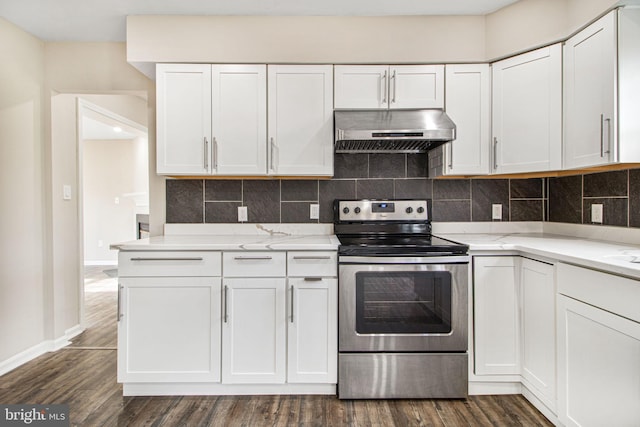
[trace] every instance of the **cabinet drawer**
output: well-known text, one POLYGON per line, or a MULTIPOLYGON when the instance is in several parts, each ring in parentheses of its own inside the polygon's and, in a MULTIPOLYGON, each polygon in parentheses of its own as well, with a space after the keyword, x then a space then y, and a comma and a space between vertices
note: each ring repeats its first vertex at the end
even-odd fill
POLYGON ((223 252, 223 269, 225 277, 286 277, 286 252, 223 252))
POLYGON ((635 321, 640 323, 640 305, 636 302, 640 301, 640 281, 615 275, 563 263, 559 263, 557 273, 558 293, 568 296, 635 321))
POLYGON ((288 252, 287 256, 288 272, 287 276, 294 277, 335 277, 337 274, 337 252, 288 252))
POLYGON ((120 251, 118 261, 118 272, 120 277, 155 277, 159 276, 172 277, 194 277, 217 276, 221 276, 221 253, 212 251, 186 251, 174 252, 152 251, 139 252, 135 251, 120 251))

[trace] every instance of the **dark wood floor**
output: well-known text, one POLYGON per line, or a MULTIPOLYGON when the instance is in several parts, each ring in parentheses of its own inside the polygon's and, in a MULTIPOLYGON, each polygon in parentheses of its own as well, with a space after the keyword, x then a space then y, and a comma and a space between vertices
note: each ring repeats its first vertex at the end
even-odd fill
POLYGON ((472 396, 465 400, 380 400, 342 401, 333 396, 223 396, 123 397, 121 387, 116 381, 116 351, 112 349, 115 344, 115 286, 105 286, 105 290, 87 293, 87 316, 97 322, 74 341, 73 345, 53 353, 46 354, 0 377, 0 403, 69 404, 71 424, 81 426, 342 426, 551 426, 549 422, 521 396, 472 396))

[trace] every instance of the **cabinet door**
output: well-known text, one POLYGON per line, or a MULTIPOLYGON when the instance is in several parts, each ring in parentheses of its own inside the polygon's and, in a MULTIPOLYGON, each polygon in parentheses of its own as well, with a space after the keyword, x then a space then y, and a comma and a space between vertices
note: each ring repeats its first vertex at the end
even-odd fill
POLYGON ((289 300, 290 304, 288 318, 288 383, 337 383, 337 279, 331 279, 301 278, 299 279, 289 279, 289 300))
POLYGON ((267 113, 266 82, 266 65, 212 65, 212 113, 213 121, 212 130, 213 174, 231 175, 266 174, 267 127, 266 122, 267 113))
POLYGON ((490 89, 490 74, 488 64, 446 65, 446 102, 445 109, 456 125, 456 140, 445 145, 444 152, 444 174, 449 175, 480 174, 489 174, 490 124, 490 110, 491 106, 490 89))
POLYGON ((183 175, 198 175, 209 174, 211 170, 210 158, 211 146, 211 65, 201 64, 158 64, 156 70, 157 124, 157 170, 158 174, 183 175))
POLYGON ((337 65, 334 67, 335 77, 335 96, 334 103, 335 109, 386 109, 389 105, 388 90, 389 92, 389 67, 385 65, 366 66, 362 65, 337 65))
POLYGON ((333 176, 333 80, 332 65, 301 65, 297 66, 279 65, 270 65, 268 69, 269 117, 269 173, 275 175, 320 175, 333 176))
POLYGON ((494 63, 492 67, 493 97, 493 173, 531 172, 561 169, 562 147, 562 52, 560 43, 494 63))
POLYGON ((229 384, 251 383, 255 384, 262 383, 276 384, 285 382, 285 363, 286 329, 285 296, 286 279, 282 278, 258 279, 238 279, 224 279, 223 294, 222 361, 222 382, 229 384))
POLYGON ((609 163, 615 160, 616 134, 615 99, 616 87, 616 54, 617 50, 616 35, 616 15, 613 11, 568 40, 564 49, 564 92, 565 136, 564 144, 565 168, 574 168, 609 163))
POLYGON ((389 94, 389 108, 394 109, 431 108, 444 108, 444 84, 445 78, 444 65, 396 65, 389 68, 390 77, 389 94))
POLYGON ((220 382, 220 305, 220 278, 192 277, 187 278, 175 277, 171 278, 158 277, 154 278, 123 278, 119 279, 118 344, 118 382, 220 382))
POLYGON ((640 330, 640 324, 562 295, 558 295, 558 353, 559 391, 558 400, 560 421, 566 426, 636 426, 640 424, 640 330))
POLYGON ((556 352, 555 317, 555 296, 554 269, 553 265, 525 258, 521 258, 521 296, 520 300, 521 312, 522 346, 521 361, 523 382, 551 408, 555 410, 555 389, 556 377, 555 356, 556 352))
POLYGON ((474 279, 474 331, 475 375, 508 374, 516 375, 520 373, 519 364, 519 336, 517 303, 518 271, 518 257, 506 256, 502 257, 473 257, 474 279))

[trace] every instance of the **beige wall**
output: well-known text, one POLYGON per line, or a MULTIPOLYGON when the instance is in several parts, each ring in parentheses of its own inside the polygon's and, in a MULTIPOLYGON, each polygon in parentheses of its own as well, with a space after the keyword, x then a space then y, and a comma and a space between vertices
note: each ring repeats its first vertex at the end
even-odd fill
POLYGON ((363 17, 169 16, 130 16, 127 20, 127 57, 130 62, 140 64, 161 62, 248 63, 380 63, 384 64, 481 62, 492 61, 564 39, 577 29, 617 4, 615 0, 522 0, 486 16, 419 16, 363 17))
POLYGON ((213 16, 130 16, 127 20, 127 59, 133 62, 305 63, 368 63, 397 64, 419 62, 466 62, 483 61, 485 57, 484 29, 484 16, 332 17, 263 17, 213 16))
POLYGON ((44 214, 43 209, 42 143, 43 139, 41 122, 44 44, 0 17, 0 57, 2 61, 0 68, 0 204, 1 208, 0 235, 0 371, 4 361, 44 341, 43 233, 44 214))

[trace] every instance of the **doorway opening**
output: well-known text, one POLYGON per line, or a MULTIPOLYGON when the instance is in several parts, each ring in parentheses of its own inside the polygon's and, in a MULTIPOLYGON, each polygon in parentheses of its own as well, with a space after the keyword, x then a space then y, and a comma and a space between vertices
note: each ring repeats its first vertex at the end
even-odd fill
POLYGON ((78 97, 77 109, 78 149, 78 186, 81 203, 79 210, 82 248, 81 252, 85 286, 81 290, 81 316, 84 332, 73 339, 69 347, 84 348, 116 348, 116 324, 115 313, 117 301, 117 251, 110 249, 111 245, 139 238, 142 233, 141 224, 148 223, 149 205, 149 169, 148 136, 146 124, 146 100, 133 95, 84 95, 78 97))

